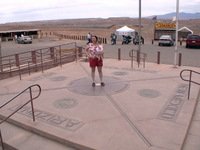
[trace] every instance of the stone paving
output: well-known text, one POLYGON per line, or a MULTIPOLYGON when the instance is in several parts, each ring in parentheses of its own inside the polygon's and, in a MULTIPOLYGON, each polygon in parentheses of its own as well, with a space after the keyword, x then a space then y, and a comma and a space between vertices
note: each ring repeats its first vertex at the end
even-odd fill
MULTIPOLYGON (((146 67, 137 68, 137 64, 134 64, 132 69, 130 61, 109 59, 104 59, 104 65, 103 70, 105 87, 98 86, 99 80, 97 71, 96 76, 97 87, 91 87, 90 69, 87 63, 82 61, 66 64, 62 66, 47 70, 43 73, 39 72, 31 75, 23 75, 20 81, 18 76, 0 81, 0 88, 1 104, 6 100, 11 98, 19 92, 33 84, 39 84, 42 88, 42 95, 34 102, 36 122, 32 122, 31 113, 31 106, 27 105, 11 118, 17 122, 21 122, 25 128, 30 129, 34 132, 43 134, 43 136, 52 136, 67 143, 71 143, 76 147, 84 149, 111 150, 177 150, 181 149, 185 139, 196 102, 199 91, 199 86, 192 84, 190 99, 187 101, 188 83, 181 80, 179 74, 182 69, 191 69, 200 72, 200 68, 190 67, 181 67, 175 68, 171 65, 160 65, 153 63, 146 63, 146 67)), ((15 102, 1 110, 0 113, 4 115, 8 115, 27 99, 29 93, 26 93, 15 102)), ((200 82, 199 76, 194 76, 193 79, 200 82)), ((183 77, 188 78, 187 72, 183 77)), ((36 94, 36 88, 33 93, 36 94)))

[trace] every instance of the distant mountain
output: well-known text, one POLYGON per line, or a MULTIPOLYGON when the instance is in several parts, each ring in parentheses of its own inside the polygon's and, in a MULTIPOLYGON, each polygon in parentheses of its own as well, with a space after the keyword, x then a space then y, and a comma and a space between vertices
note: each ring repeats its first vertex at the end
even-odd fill
MULTIPOLYGON (((196 13, 190 13, 180 12, 179 15, 179 20, 183 20, 196 19, 200 19, 200 12, 196 13)), ((176 16, 176 12, 172 12, 174 13, 170 13, 162 15, 157 15, 157 19, 168 19, 172 20, 172 18, 176 16)), ((149 16, 148 18, 150 18, 149 16)))

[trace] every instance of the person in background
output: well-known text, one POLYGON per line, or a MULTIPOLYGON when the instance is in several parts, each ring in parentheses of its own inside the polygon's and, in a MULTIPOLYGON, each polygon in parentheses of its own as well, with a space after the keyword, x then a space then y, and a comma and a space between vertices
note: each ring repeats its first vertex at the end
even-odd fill
POLYGON ((114 45, 116 44, 117 36, 115 33, 112 33, 111 36, 111 44, 114 45))
POLYGON ((87 40, 88 40, 87 44, 91 43, 91 38, 92 36, 90 32, 87 34, 87 40))
POLYGON ((15 37, 15 41, 17 44, 17 37, 18 39, 17 35, 13 36, 15 37))
POLYGON ((94 88, 96 84, 95 83, 95 70, 97 66, 98 71, 101 84, 101 86, 105 86, 105 83, 103 81, 103 74, 102 70, 103 62, 103 46, 102 44, 98 42, 98 37, 96 36, 92 36, 91 39, 91 43, 88 43, 85 49, 86 51, 86 53, 89 59, 89 64, 91 68, 92 85, 94 88))

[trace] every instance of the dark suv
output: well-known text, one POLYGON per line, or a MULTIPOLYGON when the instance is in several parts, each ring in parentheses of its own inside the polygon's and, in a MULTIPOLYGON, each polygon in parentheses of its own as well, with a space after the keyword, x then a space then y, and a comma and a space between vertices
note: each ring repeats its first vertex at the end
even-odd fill
POLYGON ((200 49, 200 36, 198 35, 188 35, 186 41, 186 48, 195 47, 199 47, 200 49))

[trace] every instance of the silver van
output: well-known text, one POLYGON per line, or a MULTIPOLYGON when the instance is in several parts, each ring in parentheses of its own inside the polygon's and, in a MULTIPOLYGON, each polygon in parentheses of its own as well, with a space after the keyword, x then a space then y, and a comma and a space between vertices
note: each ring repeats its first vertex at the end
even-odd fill
POLYGON ((28 36, 22 36, 17 38, 17 43, 27 44, 27 43, 31 44, 32 42, 32 38, 28 36))

